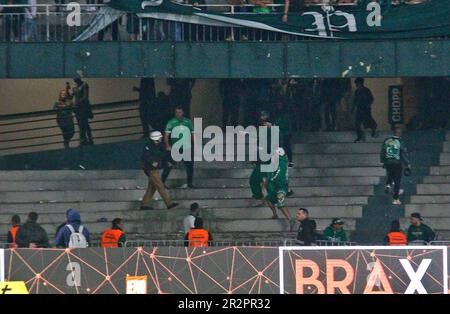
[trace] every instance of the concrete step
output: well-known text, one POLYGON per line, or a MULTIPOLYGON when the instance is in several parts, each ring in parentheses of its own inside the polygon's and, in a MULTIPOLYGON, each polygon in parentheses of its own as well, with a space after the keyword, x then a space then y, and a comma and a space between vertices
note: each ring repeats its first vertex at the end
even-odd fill
POLYGON ((444 142, 443 145, 443 152, 446 153, 450 153, 450 141, 446 141, 448 142, 444 142))
MULTIPOLYGON (((356 133, 349 131, 339 131, 335 132, 311 132, 301 133, 293 137, 293 141, 296 143, 353 143, 356 138, 356 133)), ((372 143, 381 143, 391 132, 384 131, 386 132, 381 132, 377 138, 373 138, 370 136, 370 132, 366 132, 366 141, 372 143)))
POLYGON ((445 166, 446 166, 450 165, 450 153, 441 153, 440 156, 440 165, 445 166))
MULTIPOLYGON (((0 203, 0 208, 2 208, 2 212, 21 213, 25 214, 31 211, 37 211, 38 213, 49 212, 64 212, 70 208, 75 208, 83 212, 87 211, 98 212, 110 210, 112 211, 129 210, 137 210, 140 206, 140 201, 118 202, 107 201, 79 202, 75 202, 66 200, 61 202, 24 202, 18 203, 19 199, 14 202, 6 203, 0 203)), ((286 206, 296 208, 301 206, 305 207, 316 206, 357 205, 362 205, 367 204, 368 196, 343 196, 339 197, 290 197, 286 199, 286 206)), ((214 199, 203 199, 179 200, 179 208, 187 210, 192 202, 198 202, 202 208, 248 208, 252 207, 253 200, 249 198, 238 198, 234 199, 226 199, 222 200, 214 199)), ((164 209, 166 208, 162 200, 154 200, 152 206, 156 209, 164 209)))
POLYGON ((410 204, 450 204, 450 195, 414 195, 410 197, 410 204))
MULTIPOLYGON (((294 154, 306 155, 311 154, 351 154, 355 155, 360 154, 375 154, 379 155, 381 148, 381 143, 373 143, 368 142, 364 143, 320 143, 320 146, 318 143, 304 144, 294 144, 292 149, 294 154)), ((434 148, 437 144, 432 142, 424 146, 422 144, 418 150, 424 153, 424 150, 434 148)), ((410 153, 414 153, 416 151, 416 147, 409 145, 408 146, 410 153)), ((449 153, 450 151, 450 145, 449 147, 449 153)))
MULTIPOLYGON (((423 222, 429 226, 434 230, 449 230, 450 222, 450 217, 438 217, 426 218, 426 216, 423 222)), ((405 217, 400 219, 401 224, 406 231, 409 226, 410 224, 409 222, 409 218, 405 217)))
POLYGON ((379 143, 324 143, 317 146, 317 142, 312 144, 293 144, 293 152, 297 154, 355 154, 379 154, 381 147, 379 143))
MULTIPOLYGON (((446 203, 442 204, 406 204, 405 207, 405 216, 408 217, 411 213, 416 212, 420 212, 425 218, 430 217, 450 217, 450 211, 449 213, 450 204, 444 204, 446 203)), ((448 225, 449 229, 450 231, 450 225, 449 227, 448 225)))
POLYGON ((439 176, 444 175, 450 175, 450 166, 434 166, 430 168, 430 175, 435 175, 439 176))
MULTIPOLYGON (((88 170, 84 171, 66 170, 60 170, 58 171, 0 171, 0 181, 7 181, 11 180, 15 181, 22 180, 46 181, 51 180, 72 180, 121 179, 146 179, 145 174, 140 170, 88 170)), ((370 177, 383 176, 386 172, 381 166, 374 167, 340 167, 318 168, 306 168, 298 169, 294 167, 289 169, 289 178, 302 177, 370 177)), ((232 179, 239 178, 249 179, 252 169, 195 169, 194 178, 228 178, 232 179)), ((169 176, 170 179, 184 179, 186 175, 185 170, 181 169, 174 169, 169 176)))
POLYGON ((423 183, 433 184, 434 183, 450 183, 450 175, 446 176, 443 176, 436 175, 432 176, 427 176, 423 177, 423 183))
MULTIPOLYGON (((8 203, 20 201, 25 202, 54 201, 65 201, 69 200, 74 201, 133 201, 140 200, 144 194, 144 190, 97 190, 79 191, 75 190, 67 191, 51 191, 9 192, 0 192, 0 199, 2 203, 8 203)), ((246 188, 212 189, 170 189, 170 195, 176 200, 180 199, 184 200, 193 199, 209 199, 213 198, 220 199, 246 198, 251 196, 250 189, 246 188)), ((315 196, 321 197, 326 196, 348 196, 361 195, 368 196, 373 194, 373 187, 369 186, 352 186, 338 187, 331 186, 327 187, 297 187, 295 191, 296 196, 310 197, 315 196)))
MULTIPOLYGON (((82 179, 78 180, 30 181, 4 181, 0 182, 0 191, 32 191, 55 190, 91 190, 96 189, 105 190, 110 189, 117 190, 148 186, 145 178, 140 178, 136 180, 118 179, 113 179, 105 180, 101 179, 95 180, 86 180, 82 179)), ((374 185, 379 183, 379 177, 319 177, 299 178, 294 177, 289 180, 290 187, 327 186, 339 186, 374 185)), ((204 180, 197 180, 196 186, 200 188, 229 188, 248 187, 250 180, 242 178, 238 179, 226 178, 220 179, 212 178, 204 180)), ((170 187, 177 187, 185 183, 183 178, 175 180, 168 180, 166 184, 170 187)))
MULTIPOLYGON (((81 211, 81 217, 83 222, 90 223, 97 222, 99 218, 105 218, 109 221, 117 217, 132 221, 145 220, 158 221, 162 222, 167 221, 182 221, 188 213, 186 209, 175 209, 171 210, 154 210, 150 211, 132 210, 107 210, 99 212, 87 211, 81 211)), ((272 214, 271 210, 267 207, 255 207, 251 208, 235 208, 201 209, 201 216, 205 220, 211 221, 218 220, 255 219, 261 219, 270 218, 272 214)), ((311 214, 316 218, 326 218, 331 219, 335 217, 350 218, 361 217, 362 213, 362 206, 355 205, 353 206, 324 206, 320 207, 316 206, 308 207, 311 214)), ((47 212, 40 213, 39 220, 48 223, 60 223, 65 221, 65 211, 47 212)), ((0 221, 8 221, 13 213, 11 212, 2 212, 0 215, 0 221)), ((295 215, 295 208, 290 208, 291 215, 295 215)), ((282 215, 280 211, 279 215, 282 215)))
POLYGON ((417 194, 422 195, 426 194, 441 195, 450 194, 450 183, 446 184, 441 184, 435 183, 433 184, 418 184, 417 187, 417 194))

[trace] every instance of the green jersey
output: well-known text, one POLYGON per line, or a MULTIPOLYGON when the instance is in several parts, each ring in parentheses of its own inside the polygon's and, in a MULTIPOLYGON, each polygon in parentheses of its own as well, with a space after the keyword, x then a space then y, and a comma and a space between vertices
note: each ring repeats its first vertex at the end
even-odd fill
MULTIPOLYGON (((172 145, 180 140, 189 133, 189 135, 194 132, 193 122, 189 119, 184 117, 181 119, 173 118, 167 123, 165 132, 170 134, 170 141, 171 145, 172 145)), ((188 149, 191 145, 191 139, 190 137, 187 139, 185 139, 184 147, 188 149)))
POLYGON ((288 159, 286 155, 279 157, 279 162, 278 169, 269 175, 269 183, 267 189, 268 194, 265 199, 273 204, 278 208, 282 208, 285 207, 284 201, 289 189, 288 186, 288 159))
POLYGON ((380 154, 380 159, 381 163, 386 164, 400 163, 409 164, 408 152, 404 143, 401 138, 395 136, 391 136, 384 140, 380 154))
POLYGON ((279 156, 279 160, 278 169, 272 173, 269 177, 269 180, 275 182, 278 186, 283 187, 288 185, 288 166, 289 162, 288 158, 285 154, 284 156, 279 156))
POLYGON ((341 228, 337 230, 335 230, 330 226, 328 226, 324 231, 323 236, 323 240, 328 241, 338 242, 339 241, 345 242, 347 241, 347 237, 345 232, 344 229, 341 228))

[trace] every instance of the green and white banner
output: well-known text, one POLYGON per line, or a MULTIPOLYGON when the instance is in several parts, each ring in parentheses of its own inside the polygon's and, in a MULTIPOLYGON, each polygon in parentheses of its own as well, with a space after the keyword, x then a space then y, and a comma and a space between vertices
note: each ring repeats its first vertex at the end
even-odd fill
MULTIPOLYGON (((390 39, 436 37, 450 35, 450 9, 449 0, 430 0, 420 4, 381 5, 381 7, 371 2, 360 1, 360 5, 350 6, 335 6, 329 5, 305 7, 303 11, 296 13, 290 13, 287 22, 282 22, 282 12, 266 13, 222 13, 215 11, 210 11, 205 7, 195 7, 164 0, 145 1, 141 0, 112 0, 109 4, 110 8, 115 10, 117 18, 123 13, 133 13, 142 18, 150 18, 208 25, 236 27, 246 27, 308 37, 313 37, 333 39, 390 39)), ((95 27, 88 27, 76 40, 83 40, 93 35, 101 24, 111 23, 113 21, 107 21, 103 14, 99 14, 99 19, 104 19, 103 23, 94 20, 95 27)))

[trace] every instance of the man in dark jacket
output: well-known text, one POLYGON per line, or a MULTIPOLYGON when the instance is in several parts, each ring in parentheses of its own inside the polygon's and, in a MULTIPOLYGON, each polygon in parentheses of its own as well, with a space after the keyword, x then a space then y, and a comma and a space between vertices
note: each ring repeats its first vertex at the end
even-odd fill
POLYGON ((154 124, 155 118, 155 104, 156 100, 155 85, 154 78, 141 78, 139 87, 133 87, 133 90, 139 92, 139 110, 141 122, 143 129, 143 138, 148 138, 150 133, 149 124, 153 128, 155 128, 154 124))
POLYGON ((316 224, 314 220, 309 220, 309 211, 305 208, 298 208, 296 214, 296 218, 300 223, 297 236, 297 244, 303 245, 305 246, 309 246, 315 243, 316 239, 316 224))
MULTIPOLYGON (((55 243, 56 247, 61 247, 68 248, 69 246, 70 239, 72 232, 69 226, 71 226, 75 232, 79 232, 82 225, 81 222, 81 217, 78 211, 71 209, 68 213, 67 223, 64 227, 60 229, 55 239, 55 243)), ((90 239, 89 240, 90 235, 88 229, 83 226, 82 233, 88 244, 90 239)))
POLYGON ((407 236, 408 243, 415 242, 415 241, 422 242, 429 242, 435 240, 435 234, 433 230, 428 226, 422 222, 423 220, 420 213, 416 212, 411 214, 410 219, 411 224, 408 229, 407 236))
POLYGON ((371 112, 371 106, 374 101, 374 98, 371 92, 368 88, 364 86, 364 78, 357 78, 355 81, 356 89, 354 93, 353 106, 352 111, 356 110, 355 128, 357 133, 357 139, 354 141, 357 142, 364 141, 364 132, 361 127, 362 124, 365 129, 370 128, 372 131, 372 137, 378 137, 377 128, 377 123, 373 118, 371 112))
POLYGON ((240 79, 222 79, 220 83, 220 91, 223 101, 223 108, 222 125, 224 129, 228 126, 237 126, 239 122, 240 95, 241 89, 241 83, 240 79))
POLYGON ((38 218, 38 214, 34 212, 30 212, 26 223, 22 225, 16 235, 16 243, 18 248, 49 248, 50 246, 48 237, 47 233, 37 222, 38 218))
POLYGON ((76 83, 76 87, 74 87, 73 94, 75 100, 74 105, 74 109, 79 129, 80 146, 87 145, 93 145, 93 140, 92 131, 89 124, 89 120, 93 118, 93 113, 91 108, 91 104, 89 98, 89 85, 85 82, 79 77, 75 77, 74 82, 76 83))
POLYGON ((162 144, 162 133, 158 131, 153 131, 150 136, 151 141, 144 148, 142 156, 142 160, 144 173, 148 176, 148 187, 142 201, 141 210, 150 210, 154 209, 150 205, 154 194, 157 190, 163 199, 168 209, 172 209, 179 204, 175 203, 167 192, 160 175, 159 170, 163 168, 167 169, 169 167, 168 160, 168 155, 162 144))

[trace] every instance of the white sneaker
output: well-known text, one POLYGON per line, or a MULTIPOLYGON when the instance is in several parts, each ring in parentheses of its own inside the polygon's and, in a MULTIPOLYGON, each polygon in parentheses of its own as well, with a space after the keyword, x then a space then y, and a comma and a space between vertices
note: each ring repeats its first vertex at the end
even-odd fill
POLYGON ((401 201, 397 199, 398 200, 395 200, 391 203, 394 205, 401 205, 401 201))
POLYGON ((187 189, 188 187, 188 185, 186 184, 184 184, 178 187, 181 189, 187 189))
POLYGON ((391 185, 389 184, 385 186, 384 192, 387 194, 389 194, 391 191, 391 185))

